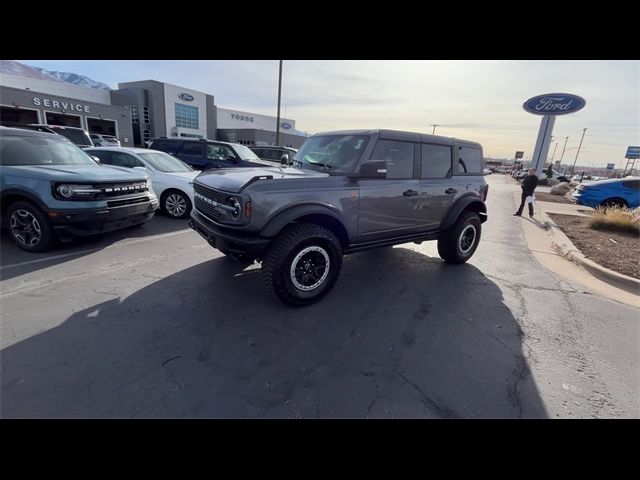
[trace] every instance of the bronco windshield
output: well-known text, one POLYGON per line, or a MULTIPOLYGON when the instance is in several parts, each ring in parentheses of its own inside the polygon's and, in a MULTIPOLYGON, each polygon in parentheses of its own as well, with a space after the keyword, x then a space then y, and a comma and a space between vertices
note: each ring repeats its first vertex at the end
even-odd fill
POLYGON ((365 135, 324 135, 309 138, 302 146, 292 159, 295 166, 310 167, 317 169, 334 172, 336 171, 345 172, 351 172, 362 154, 368 142, 369 137, 365 135))
POLYGON ((13 136, 3 135, 0 139, 0 165, 10 166, 31 165, 89 165, 98 166, 96 162, 85 152, 72 143, 52 135, 53 138, 46 138, 26 136, 13 136))

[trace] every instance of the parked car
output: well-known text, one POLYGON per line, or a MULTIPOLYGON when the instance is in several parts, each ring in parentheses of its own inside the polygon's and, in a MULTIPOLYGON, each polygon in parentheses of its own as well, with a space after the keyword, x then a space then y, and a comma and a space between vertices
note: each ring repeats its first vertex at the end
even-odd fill
POLYGON ((262 166, 266 165, 273 166, 272 162, 262 160, 252 151, 248 147, 239 144, 203 139, 161 138, 153 139, 148 148, 161 151, 176 157, 196 169, 203 170, 214 168, 230 168, 262 166))
POLYGON ((30 130, 0 127, 0 192, 2 223, 7 227, 14 242, 22 249, 33 252, 42 252, 51 248, 57 240, 68 240, 74 237, 91 235, 143 223, 152 218, 158 206, 158 201, 144 172, 118 167, 100 165, 84 151, 60 136, 30 130))
POLYGON ((281 163, 281 159, 284 155, 288 155, 289 158, 293 158, 293 157, 298 150, 290 147, 264 146, 252 146, 248 148, 250 148, 260 159, 273 162, 279 164, 281 163))
POLYGON ((99 134, 90 134, 90 137, 95 147, 120 147, 121 143, 115 136, 99 134))
POLYGON ((630 178, 603 180, 596 182, 582 183, 576 187, 571 196, 572 201, 578 204, 595 208, 600 207, 610 207, 615 206, 633 208, 640 206, 640 177, 632 177, 630 178))
POLYGON ((115 147, 87 148, 86 152, 99 158, 102 164, 144 170, 151 180, 154 192, 159 200, 162 211, 170 217, 180 219, 189 217, 194 199, 192 181, 200 173, 178 159, 164 152, 143 148, 115 147))
POLYGON ((67 138, 76 145, 81 148, 94 146, 89 134, 84 129, 77 127, 54 125, 34 124, 26 125, 26 128, 47 132, 54 132, 67 138))
POLYGON ((563 173, 558 172, 554 170, 550 171, 552 172, 550 177, 547 174, 548 169, 544 169, 541 173, 540 179, 549 178, 552 178, 557 180, 561 182, 570 182, 570 179, 563 173))
POLYGON ((209 244, 223 253, 244 262, 262 261, 262 278, 283 302, 293 305, 306 305, 317 301, 329 292, 337 280, 342 265, 342 255, 397 244, 437 240, 439 254, 446 263, 459 264, 470 259, 479 244, 482 224, 487 220, 486 200, 488 189, 483 173, 483 153, 480 144, 446 137, 387 130, 352 130, 317 134, 307 139, 292 160, 294 166, 277 166, 203 171, 194 181, 195 199, 190 224, 209 244))

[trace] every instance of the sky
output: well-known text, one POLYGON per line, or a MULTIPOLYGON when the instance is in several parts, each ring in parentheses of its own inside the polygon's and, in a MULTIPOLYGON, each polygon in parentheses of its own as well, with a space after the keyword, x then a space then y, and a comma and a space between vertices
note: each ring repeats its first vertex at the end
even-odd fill
MULTIPOLYGON (((556 147, 554 160, 560 160, 566 136, 568 138, 562 162, 573 164, 583 128, 587 128, 577 165, 603 166, 614 162, 617 168, 624 168, 627 145, 640 145, 640 61, 386 61, 380 60, 302 61, 284 60, 283 65, 282 96, 282 115, 296 120, 296 129, 312 133, 341 129, 382 128, 431 133, 436 123, 436 134, 461 138, 482 143, 486 157, 512 158, 516 150, 524 150, 526 159, 532 156, 541 117, 524 112, 522 105, 528 98, 545 93, 561 92, 579 95, 586 100, 586 107, 577 113, 557 117, 553 134, 558 146, 551 144, 548 160, 556 147)), ((276 116, 277 109, 278 60, 203 61, 19 60, 29 65, 81 74, 116 87, 119 82, 152 79, 212 94, 218 106, 276 116)))

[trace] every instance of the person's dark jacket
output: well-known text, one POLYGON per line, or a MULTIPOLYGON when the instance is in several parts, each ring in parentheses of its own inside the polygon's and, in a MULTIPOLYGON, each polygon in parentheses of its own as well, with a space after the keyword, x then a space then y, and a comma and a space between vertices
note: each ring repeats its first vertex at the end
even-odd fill
POLYGON ((533 195, 534 191, 537 186, 538 182, 538 178, 535 174, 533 175, 527 175, 522 183, 522 187, 523 193, 529 196, 533 195))

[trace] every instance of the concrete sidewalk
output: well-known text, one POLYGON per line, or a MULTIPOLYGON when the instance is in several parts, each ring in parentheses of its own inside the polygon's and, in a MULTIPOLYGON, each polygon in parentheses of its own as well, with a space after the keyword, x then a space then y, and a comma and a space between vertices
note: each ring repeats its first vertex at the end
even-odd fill
MULTIPOLYGON (((539 205, 533 219, 523 215, 521 221, 528 247, 536 260, 547 269, 564 278, 583 287, 587 290, 613 300, 636 307, 640 307, 640 296, 612 285, 594 276, 586 269, 563 256, 554 245, 557 241, 556 233, 550 227, 551 220, 546 214, 543 208, 539 205)), ((515 192, 513 197, 515 205, 520 205, 520 195, 515 192)), ((555 204, 548 202, 536 202, 548 205, 555 205, 571 207, 574 205, 555 204)), ((566 242, 571 243, 567 237, 566 242)))
POLYGON ((534 208, 536 207, 547 213, 569 215, 588 217, 591 214, 586 212, 592 212, 593 209, 582 205, 558 203, 541 201, 536 200, 534 204, 534 208))

